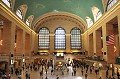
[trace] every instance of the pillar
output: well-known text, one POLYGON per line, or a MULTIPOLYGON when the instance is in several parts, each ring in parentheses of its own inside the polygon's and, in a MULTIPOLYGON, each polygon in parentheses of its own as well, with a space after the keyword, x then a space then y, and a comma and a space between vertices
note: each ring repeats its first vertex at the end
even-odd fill
POLYGON ((35 53, 38 52, 38 47, 39 45, 38 40, 39 38, 37 33, 35 36, 35 43, 34 50, 35 48, 35 53))
POLYGON ((25 31, 21 30, 23 29, 18 29, 17 32, 16 45, 16 54, 23 55, 25 52, 25 31))
POLYGON ((2 53, 1 46, 2 48, 2 28, 0 28, 0 53, 2 53))
POLYGON ((7 61, 8 62, 7 67, 8 69, 9 67, 9 69, 14 66, 11 64, 11 60, 14 60, 14 56, 13 58, 14 54, 14 50, 15 44, 14 46, 15 40, 15 28, 16 28, 15 24, 8 21, 5 21, 3 26, 2 39, 3 40, 1 50, 2 54, 6 54, 8 56, 4 56, 4 57, 3 61, 7 61), (10 64, 10 67, 9 66, 10 64))
POLYGON ((70 49, 71 49, 70 40, 70 34, 66 34, 66 52, 71 52, 70 49))
POLYGON ((97 53, 96 50, 96 37, 97 39, 96 35, 96 31, 94 31, 93 34, 93 53, 96 54, 97 53))
POLYGON ((20 56, 21 58, 22 59, 18 59, 18 63, 16 63, 16 69, 18 66, 22 66, 23 64, 23 54, 25 57, 24 53, 25 55, 25 31, 21 29, 17 29, 16 38, 16 54, 15 52, 16 56, 20 56), (20 63, 20 65, 17 64, 20 63))
POLYGON ((120 57, 120 15, 117 16, 118 20, 118 36, 119 40, 118 38, 119 44, 118 43, 119 46, 119 50, 118 48, 119 55, 120 57))
MULTIPOLYGON (((115 56, 116 56, 114 52, 114 44, 110 45, 108 45, 107 48, 107 53, 108 63, 114 63, 115 61, 115 56)), ((106 29, 106 34, 107 36, 113 34, 113 25, 111 24, 107 24, 106 29)))
POLYGON ((31 44, 30 40, 30 36, 31 35, 27 34, 25 36, 25 55, 30 56, 31 50, 30 48, 31 44))
POLYGON ((7 21, 8 22, 4 22, 3 29, 3 35, 2 39, 3 37, 2 48, 2 53, 7 54, 14 54, 14 50, 15 36, 15 24, 7 21))
POLYGON ((94 53, 93 48, 93 34, 90 34, 89 37, 89 51, 88 56, 93 56, 94 55, 93 51, 94 53))
POLYGON ((103 58, 106 62, 107 60, 107 53, 109 52, 107 52, 106 39, 106 24, 103 24, 102 27, 102 34, 103 38, 102 36, 103 46, 103 58))
POLYGON ((96 55, 101 57, 102 59, 103 55, 101 50, 102 48, 102 43, 101 34, 101 30, 96 30, 96 55))
POLYGON ((54 33, 50 34, 50 53, 53 53, 54 51, 54 34, 52 34, 54 33))

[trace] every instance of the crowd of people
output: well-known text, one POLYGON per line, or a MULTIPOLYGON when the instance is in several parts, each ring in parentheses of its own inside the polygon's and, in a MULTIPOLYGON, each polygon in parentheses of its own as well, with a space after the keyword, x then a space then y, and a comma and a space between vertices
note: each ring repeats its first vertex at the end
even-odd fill
MULTIPOLYGON (((99 75, 99 74, 101 70, 102 69, 98 67, 94 67, 94 66, 87 63, 83 61, 73 60, 69 63, 64 63, 61 67, 57 67, 59 66, 53 64, 53 61, 50 60, 47 62, 43 60, 41 60, 40 63, 33 63, 33 62, 28 64, 24 64, 22 68, 17 68, 13 70, 13 69, 12 67, 11 72, 6 72, 4 71, 0 72, 1 78, 2 79, 9 79, 11 78, 11 74, 14 74, 15 73, 18 79, 21 79, 22 72, 25 72, 25 74, 24 74, 26 78, 26 79, 30 79, 30 75, 29 71, 39 71, 40 77, 40 79, 45 79, 49 79, 48 74, 48 70, 50 70, 51 74, 51 75, 55 75, 56 77, 56 79, 59 79, 59 75, 64 75, 68 74, 74 76, 76 76, 76 72, 77 73, 79 74, 80 72, 77 71, 78 69, 82 71, 81 72, 80 76, 81 75, 85 77, 85 79, 88 79, 88 76, 94 73, 97 75, 99 75), (70 66, 72 69, 72 73, 68 72, 70 71, 69 68, 70 66), (43 77, 43 73, 46 73, 46 77, 44 78, 43 77), (58 72, 62 74, 60 74, 56 73, 58 72)), ((111 68, 107 67, 106 72, 106 79, 115 79, 115 77, 114 68, 110 69, 111 68), (109 71, 112 71, 112 74, 109 74, 109 71)), ((120 79, 120 75, 118 71, 117 72, 117 79, 120 79)), ((99 79, 103 79, 102 76, 99 76, 99 79)))

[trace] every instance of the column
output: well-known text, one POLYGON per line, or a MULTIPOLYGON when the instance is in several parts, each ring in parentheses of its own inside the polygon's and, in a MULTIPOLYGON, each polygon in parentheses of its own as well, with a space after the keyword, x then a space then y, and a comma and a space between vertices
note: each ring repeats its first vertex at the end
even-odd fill
POLYGON ((106 62, 107 60, 107 52, 106 39, 106 24, 103 24, 102 27, 102 33, 103 39, 102 37, 103 43, 103 58, 106 62))
POLYGON ((66 36, 66 52, 71 52, 70 49, 71 49, 70 40, 70 34, 67 33, 66 36))
MULTIPOLYGON (((108 63, 114 63, 115 61, 115 57, 116 55, 114 51, 114 44, 110 45, 107 45, 107 53, 108 63)), ((107 36, 113 34, 113 25, 111 24, 107 24, 106 29, 106 34, 107 36)))
POLYGON ((38 52, 38 48, 39 44, 38 42, 39 38, 37 33, 35 36, 35 43, 34 50, 35 48, 35 53, 38 52))
POLYGON ((92 53, 96 54, 97 53, 96 50, 96 37, 97 39, 96 35, 96 31, 94 31, 93 34, 93 50, 94 52, 92 53))
POLYGON ((118 20, 118 36, 119 40, 118 38, 119 44, 118 43, 119 46, 119 50, 118 48, 119 55, 120 57, 120 15, 117 16, 118 20))
POLYGON ((93 48, 93 34, 90 34, 89 37, 89 51, 88 56, 93 56, 94 55, 93 51, 94 53, 93 48))
POLYGON ((54 47, 55 49, 54 44, 55 44, 54 41, 54 33, 51 33, 50 36, 50 53, 53 53, 54 51, 54 47))
POLYGON ((101 57, 102 59, 103 55, 101 50, 102 48, 102 43, 101 34, 101 30, 96 30, 96 55, 101 57))
POLYGON ((25 55, 30 56, 31 51, 30 48, 31 43, 30 40, 30 36, 31 35, 27 34, 25 36, 25 55))
POLYGON ((13 65, 11 64, 11 60, 14 60, 13 53, 14 55, 14 49, 15 45, 14 47, 15 39, 15 28, 16 28, 15 24, 8 21, 5 21, 3 27, 2 40, 3 40, 1 50, 2 54, 6 54, 6 57, 5 55, 3 61, 7 61, 9 63, 7 64, 7 68, 13 67, 13 65), (10 64, 10 67, 8 67, 9 66, 10 64))
POLYGON ((25 52, 25 31, 21 30, 23 29, 18 29, 17 32, 16 45, 16 54, 21 55, 23 55, 25 52))
POLYGON ((15 37, 15 24, 10 22, 4 22, 3 31, 3 38, 2 36, 3 40, 2 44, 3 42, 2 47, 2 52, 5 54, 9 54, 14 53, 14 49, 15 37))
POLYGON ((16 63, 16 67, 24 65, 23 64, 23 54, 25 57, 24 53, 25 55, 25 31, 21 29, 17 29, 17 33, 15 34, 17 34, 16 41, 16 54, 15 52, 16 56, 20 57, 22 58, 17 60, 19 60, 18 63, 16 63), (20 64, 19 66, 18 64, 19 62, 20 64))
POLYGON ((2 28, 0 28, 0 55, 2 52, 1 48, 2 46, 2 28))

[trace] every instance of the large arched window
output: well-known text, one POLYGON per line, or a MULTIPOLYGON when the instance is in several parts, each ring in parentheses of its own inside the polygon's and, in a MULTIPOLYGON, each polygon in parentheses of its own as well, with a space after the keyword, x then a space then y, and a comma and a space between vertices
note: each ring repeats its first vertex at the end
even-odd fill
POLYGON ((95 23, 102 15, 102 13, 99 8, 98 8, 94 6, 91 8, 93 15, 95 23))
POLYGON ((115 0, 109 0, 107 4, 107 11, 118 1, 115 0))
POLYGON ((55 32, 55 49, 65 49, 66 47, 66 37, 65 30, 62 28, 60 27, 56 29, 55 32))
POLYGON ((96 19, 97 21, 102 15, 101 11, 100 10, 97 12, 96 19))
POLYGON ((39 44, 38 49, 49 49, 50 44, 49 37, 49 30, 46 28, 44 27, 40 29, 39 32, 39 44))
POLYGON ((17 16, 18 15, 22 20, 23 18, 22 12, 19 8, 16 12, 17 16))
POLYGON ((92 26, 93 24, 93 22, 91 18, 87 16, 86 15, 86 19, 88 27, 88 28, 92 26))
POLYGON ((11 0, 1 0, 10 8, 11 8, 11 0))
POLYGON ((71 37, 70 35, 71 41, 70 40, 71 45, 71 49, 81 49, 81 32, 79 28, 76 27, 72 29, 71 32, 71 37))

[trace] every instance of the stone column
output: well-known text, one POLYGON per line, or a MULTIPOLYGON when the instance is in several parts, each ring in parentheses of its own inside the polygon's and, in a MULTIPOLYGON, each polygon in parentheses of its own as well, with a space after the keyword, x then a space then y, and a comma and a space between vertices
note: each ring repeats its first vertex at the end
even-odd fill
POLYGON ((106 24, 103 24, 102 27, 102 34, 103 38, 102 36, 103 44, 103 58, 106 62, 107 60, 107 52, 106 39, 106 24))
POLYGON ((53 53, 54 51, 54 34, 52 32, 50 35, 50 53, 53 53))
POLYGON ((38 41, 39 37, 37 36, 40 36, 36 34, 35 37, 35 43, 34 50, 35 48, 35 53, 38 52, 38 48, 39 44, 38 41))
POLYGON ((71 49, 70 40, 70 34, 66 34, 66 52, 71 52, 70 49, 71 49))
POLYGON ((101 50, 102 48, 102 43, 101 34, 101 30, 96 30, 96 55, 101 57, 102 59, 103 55, 101 50))
POLYGON ((5 54, 9 54, 13 53, 14 55, 14 48, 15 44, 14 46, 15 42, 15 24, 10 22, 4 22, 3 31, 3 37, 2 48, 2 52, 5 54))
MULTIPOLYGON (((108 63, 114 63, 115 61, 115 55, 116 57, 114 50, 114 44, 110 45, 107 45, 107 53, 108 63)), ((107 24, 106 29, 106 34, 107 36, 113 34, 113 25, 111 24, 107 24)))
POLYGON ((96 37, 97 39, 96 35, 96 31, 94 31, 93 34, 93 53, 96 54, 97 53, 96 50, 96 37))
POLYGON ((119 44, 118 43, 119 46, 119 50, 118 48, 119 55, 120 57, 120 15, 117 16, 118 20, 118 36, 119 40, 118 38, 119 44))
MULTIPOLYGON (((23 64, 23 54, 25 57, 25 34, 26 34, 24 30, 20 29, 17 29, 17 33, 16 42, 16 56, 18 56, 22 58, 17 60, 20 60, 18 61, 20 64, 21 67, 23 64)), ((17 67, 17 66, 16 65, 16 67, 17 67)))
POLYGON ((25 36, 25 55, 31 56, 30 55, 31 51, 30 47, 31 43, 30 40, 30 36, 31 35, 27 34, 25 36))
POLYGON ((1 48, 2 46, 2 28, 0 28, 0 55, 2 52, 1 48))
POLYGON ((23 55, 25 52, 25 31, 21 30, 23 29, 18 29, 17 32, 16 45, 16 54, 23 55))
POLYGON ((89 49, 88 56, 93 56, 94 55, 93 46, 93 34, 90 34, 89 37, 89 49))
POLYGON ((6 54, 6 57, 5 55, 3 61, 7 61, 8 62, 7 66, 11 65, 9 66, 11 67, 6 67, 8 68, 12 67, 11 62, 11 60, 14 60, 13 53, 14 55, 14 50, 15 44, 14 46, 15 40, 15 28, 16 28, 15 24, 8 21, 5 21, 3 27, 2 40, 3 40, 1 50, 2 54, 6 54))

